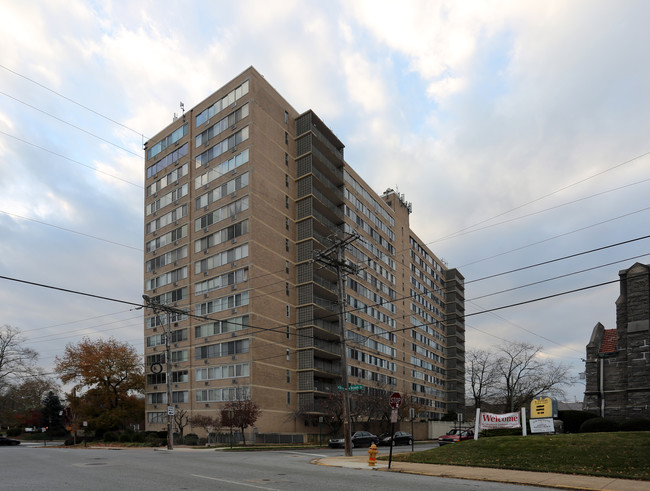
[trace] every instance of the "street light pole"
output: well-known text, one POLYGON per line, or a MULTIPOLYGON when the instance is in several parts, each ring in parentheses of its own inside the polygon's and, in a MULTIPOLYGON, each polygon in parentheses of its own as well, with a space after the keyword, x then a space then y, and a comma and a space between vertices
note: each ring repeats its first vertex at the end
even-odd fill
POLYGON ((182 314, 187 314, 183 310, 161 304, 155 301, 145 294, 143 298, 148 307, 152 309, 158 320, 160 321, 159 311, 165 311, 166 323, 165 344, 166 352, 165 356, 166 370, 167 404, 167 424, 168 428, 167 435, 167 446, 168 450, 173 450, 173 437, 174 407, 172 403, 172 379, 171 374, 172 370, 171 363, 171 313, 182 314))

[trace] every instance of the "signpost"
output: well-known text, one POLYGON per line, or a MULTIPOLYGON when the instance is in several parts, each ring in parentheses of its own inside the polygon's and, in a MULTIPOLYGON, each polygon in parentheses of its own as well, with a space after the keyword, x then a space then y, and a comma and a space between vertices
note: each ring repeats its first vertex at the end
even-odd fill
POLYGON ((410 409, 409 407, 409 414, 411 422, 411 431, 412 439, 411 438, 412 453, 414 450, 414 431, 413 424, 415 417, 415 410, 412 406, 410 409))
POLYGON ((394 424, 397 418, 397 411, 402 403, 402 398, 400 393, 394 392, 389 399, 389 404, 393 411, 393 414, 391 420, 391 428, 390 447, 388 468, 391 468, 392 459, 392 455, 394 440, 395 431, 394 424))

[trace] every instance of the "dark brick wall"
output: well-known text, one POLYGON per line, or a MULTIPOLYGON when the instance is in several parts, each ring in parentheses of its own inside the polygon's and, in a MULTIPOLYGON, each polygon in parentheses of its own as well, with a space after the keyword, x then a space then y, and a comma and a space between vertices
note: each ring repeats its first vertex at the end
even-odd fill
POLYGON ((623 418, 650 417, 650 266, 637 263, 628 269, 619 272, 620 280, 620 295, 616 302, 617 334, 617 350, 613 353, 599 353, 604 331, 604 327, 600 323, 595 326, 589 343, 586 348, 586 387, 584 403, 584 409, 601 415, 602 397, 600 388, 601 368, 602 363, 604 385, 604 416, 623 418))

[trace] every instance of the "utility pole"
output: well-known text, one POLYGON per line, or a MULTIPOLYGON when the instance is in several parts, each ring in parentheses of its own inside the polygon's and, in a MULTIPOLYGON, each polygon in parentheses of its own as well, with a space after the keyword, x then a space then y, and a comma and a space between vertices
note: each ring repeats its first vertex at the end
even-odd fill
POLYGON ((347 355, 345 329, 346 322, 345 313, 346 296, 345 295, 345 279, 347 274, 357 274, 359 267, 356 265, 346 263, 345 258, 345 247, 353 241, 358 239, 359 235, 355 233, 343 239, 336 238, 333 245, 324 251, 316 251, 316 255, 315 260, 321 264, 335 268, 337 273, 338 304, 339 308, 338 317, 340 331, 341 347, 341 374, 343 390, 344 447, 345 451, 345 456, 352 456, 351 431, 350 404, 350 400, 348 380, 347 355))
POLYGON ((160 322, 159 311, 165 312, 167 324, 165 338, 166 356, 165 354, 166 372, 167 402, 167 420, 168 424, 167 441, 167 446, 168 450, 173 450, 173 427, 174 407, 172 403, 171 350, 171 313, 182 315, 188 314, 186 311, 173 307, 161 304, 155 301, 145 294, 143 298, 148 307, 152 309, 160 322))

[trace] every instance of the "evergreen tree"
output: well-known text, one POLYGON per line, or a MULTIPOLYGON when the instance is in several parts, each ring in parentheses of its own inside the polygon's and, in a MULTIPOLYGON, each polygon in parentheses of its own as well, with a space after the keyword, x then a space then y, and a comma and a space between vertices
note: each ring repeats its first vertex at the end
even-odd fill
POLYGON ((49 428, 48 432, 52 433, 65 430, 64 418, 63 413, 64 408, 58 396, 50 390, 43 401, 43 407, 41 410, 42 417, 41 418, 41 426, 49 428))

